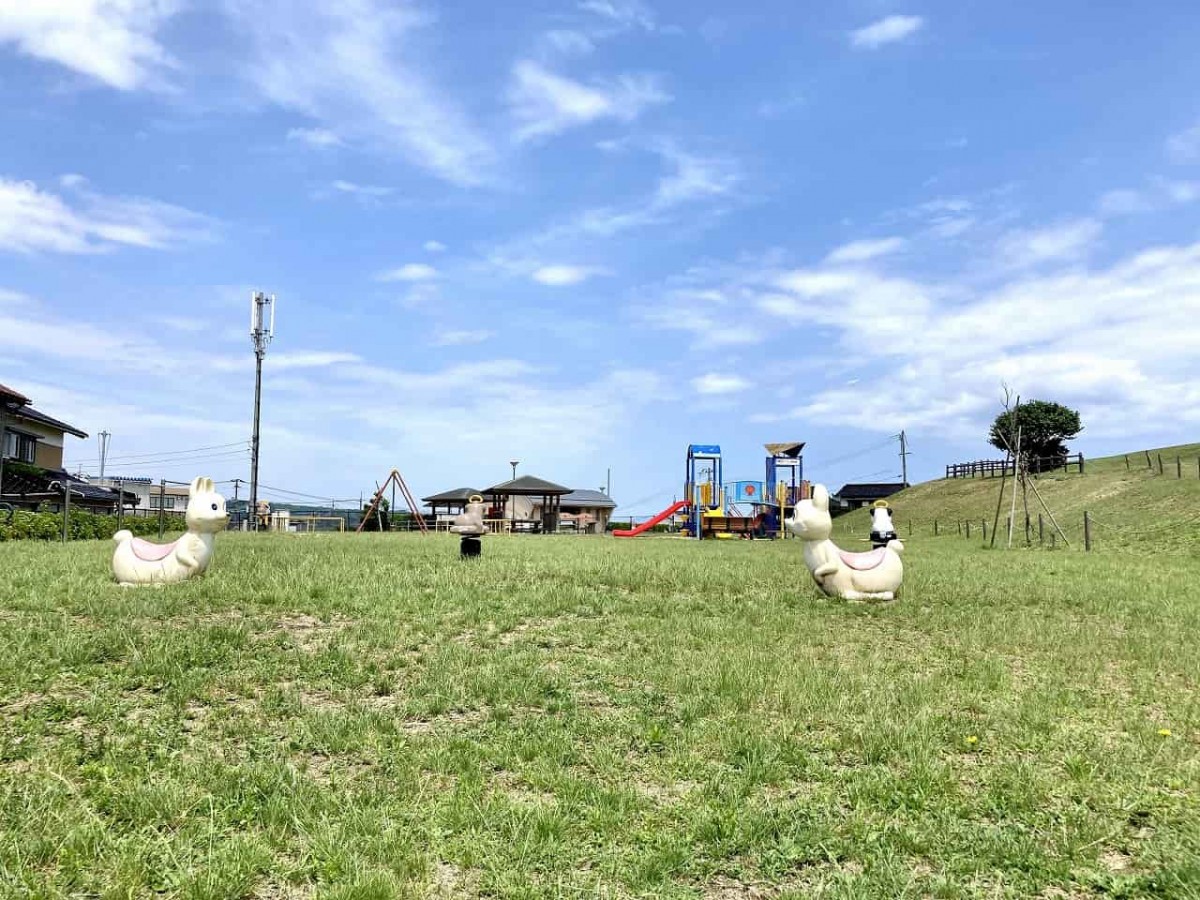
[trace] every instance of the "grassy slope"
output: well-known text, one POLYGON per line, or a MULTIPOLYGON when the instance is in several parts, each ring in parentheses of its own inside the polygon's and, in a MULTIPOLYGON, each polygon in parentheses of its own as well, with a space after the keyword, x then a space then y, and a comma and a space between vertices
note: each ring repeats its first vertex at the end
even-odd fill
POLYGON ((1200 881, 1200 560, 1095 554, 993 554, 961 541, 913 542, 904 600, 881 608, 819 599, 794 543, 487 537, 482 561, 462 565, 448 537, 221 535, 214 570, 202 581, 159 590, 121 590, 109 582, 107 545, 0 545, 0 890, 7 896, 382 898, 397 896, 588 897, 1197 897, 1200 881))
MULTIPOLYGON (((1059 473, 1038 477, 1036 487, 1072 543, 1083 544, 1083 510, 1090 512, 1096 524, 1093 533, 1096 549, 1131 548, 1173 551, 1200 548, 1200 444, 1189 444, 1149 451, 1155 468, 1147 469, 1144 452, 1128 455, 1132 469, 1127 472, 1124 455, 1087 461, 1084 475, 1059 473), (1176 478, 1176 456, 1182 457, 1183 479, 1176 478), (1157 454, 1162 454, 1165 475, 1158 475, 1157 454)), ((991 528, 1001 485, 999 479, 943 479, 919 484, 891 498, 895 521, 903 538, 911 521, 917 537, 931 534, 933 520, 956 533, 955 523, 971 519, 974 536, 984 518, 991 528)), ((866 511, 857 511, 838 520, 838 526, 865 535, 869 530, 866 511)), ((1012 481, 1007 480, 1000 522, 1003 531, 1010 507, 1012 481)), ((1028 495, 1030 514, 1035 523, 1041 509, 1032 490, 1028 495)), ((1017 520, 1023 529, 1023 503, 1017 494, 1017 520)))

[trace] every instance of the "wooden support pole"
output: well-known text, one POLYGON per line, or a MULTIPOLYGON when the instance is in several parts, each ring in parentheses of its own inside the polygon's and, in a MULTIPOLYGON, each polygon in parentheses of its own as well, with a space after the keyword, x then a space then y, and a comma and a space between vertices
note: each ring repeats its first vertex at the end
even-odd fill
POLYGON ((1091 528, 1091 522, 1089 513, 1085 509, 1084 514, 1084 531, 1085 551, 1091 551, 1092 547, 1091 528))
POLYGON ((1044 522, 1042 514, 1038 513, 1038 523, 1039 545, 1041 547, 1044 543, 1044 522))

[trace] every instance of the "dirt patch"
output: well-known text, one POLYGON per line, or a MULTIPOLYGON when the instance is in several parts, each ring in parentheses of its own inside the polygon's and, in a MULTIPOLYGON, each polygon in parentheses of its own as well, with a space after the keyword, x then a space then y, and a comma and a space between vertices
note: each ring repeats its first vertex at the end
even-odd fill
POLYGON ((310 884, 298 885, 289 884, 274 880, 269 880, 256 887, 250 896, 252 900, 307 900, 315 895, 315 886, 310 884))
POLYGON ((768 900, 778 895, 779 889, 764 883, 750 883, 720 875, 712 878, 700 888, 703 900, 768 900))
POLYGON ((303 650, 313 650, 324 644, 328 637, 356 623, 351 619, 334 618, 326 622, 306 613, 281 617, 268 628, 256 635, 260 639, 268 639, 285 634, 295 646, 303 650))
POLYGON ((490 783, 490 789, 495 793, 502 795, 508 800, 524 806, 544 806, 551 805, 557 802, 557 798, 553 793, 535 788, 514 772, 503 770, 495 774, 490 783))
POLYGON ((332 757, 320 752, 314 752, 294 759, 294 763, 299 771, 321 785, 327 786, 336 780, 346 781, 360 777, 370 772, 373 765, 367 761, 340 756, 332 757))
POLYGON ((634 781, 634 788, 641 794, 657 804, 669 804, 677 802, 699 788, 699 783, 687 780, 683 780, 665 784, 644 781, 639 779, 634 781))
POLYGON ((400 727, 405 734, 414 735, 423 735, 436 733, 442 731, 468 727, 479 724, 486 720, 488 714, 482 710, 457 710, 427 718, 414 718, 405 720, 400 727))
POLYGON ((225 695, 206 702, 192 700, 187 702, 184 708, 182 726, 185 731, 198 732, 210 726, 214 715, 219 714, 252 715, 257 711, 256 700, 236 695, 225 695))
POLYGON ((1133 866, 1133 862, 1132 857, 1125 853, 1114 849, 1109 849, 1100 856, 1100 861, 1105 868, 1110 872, 1116 874, 1124 873, 1131 870, 1133 866))
POLYGON ((440 861, 433 866, 430 885, 430 896, 438 898, 462 898, 478 896, 478 874, 451 863, 440 861))

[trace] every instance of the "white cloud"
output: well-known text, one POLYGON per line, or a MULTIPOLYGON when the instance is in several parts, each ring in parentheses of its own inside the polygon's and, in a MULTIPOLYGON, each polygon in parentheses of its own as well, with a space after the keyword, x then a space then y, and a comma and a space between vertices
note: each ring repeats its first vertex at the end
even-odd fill
POLYGON ((84 187, 88 182, 86 177, 80 174, 74 173, 67 173, 59 177, 59 182, 62 187, 66 189, 74 189, 84 187))
POLYGON ((343 145, 341 138, 334 132, 326 128, 291 128, 287 134, 287 140, 305 143, 311 146, 323 148, 343 145))
POLYGON ((531 275, 532 279, 544 285, 551 286, 568 286, 580 283, 595 275, 600 274, 603 270, 593 267, 570 265, 551 265, 538 268, 531 275))
POLYGON ((999 244, 999 251, 1010 263, 1021 266, 1079 258, 1091 248, 1101 233, 1103 226, 1099 221, 1087 218, 1069 220, 1047 227, 1011 231, 1002 237, 999 244))
POLYGON ((735 393, 743 391, 750 387, 750 382, 739 376, 714 373, 708 373, 692 380, 692 384, 697 393, 708 395, 719 395, 735 393))
POLYGON ((428 240, 423 245, 423 249, 428 252, 433 253, 440 253, 446 250, 446 245, 436 240, 428 240))
POLYGON ((271 354, 269 366, 272 370, 280 370, 314 368, 326 368, 341 365, 361 362, 361 357, 353 353, 330 351, 286 351, 271 354))
POLYGON ((655 19, 652 11, 645 5, 635 0, 587 0, 579 4, 580 9, 593 13, 615 24, 623 29, 638 27, 648 31, 655 30, 655 19))
POLYGON ((48 251, 66 253, 102 252, 120 246, 130 246, 151 249, 164 249, 186 243, 211 239, 215 226, 214 220, 180 207, 147 198, 110 196, 82 189, 77 189, 71 203, 58 195, 39 189, 33 182, 0 179, 0 248, 21 252, 48 251))
POLYGON ((581 31, 565 29, 547 31, 543 36, 543 40, 556 52, 566 55, 585 55, 595 50, 595 43, 589 35, 581 31))
POLYGON ((895 237, 854 241, 838 247, 827 256, 826 261, 832 263, 862 262, 898 252, 907 244, 903 238, 895 237))
POLYGON ((411 65, 416 32, 430 20, 417 11, 380 0, 312 0, 301 4, 284 0, 225 0, 224 6, 238 33, 250 41, 244 75, 266 100, 314 119, 341 138, 370 143, 397 153, 436 176, 456 184, 475 185, 488 181, 496 155, 491 145, 455 103, 433 86, 427 73, 411 65))
POLYGON ((1111 216, 1143 214, 1159 211, 1172 205, 1184 205, 1200 199, 1200 182, 1176 181, 1159 178, 1152 178, 1148 187, 1141 189, 1119 189, 1110 191, 1101 196, 1098 205, 1099 212, 1104 215, 1111 216))
POLYGON ((661 209, 702 198, 727 195, 740 180, 740 174, 730 161, 716 158, 705 158, 682 152, 672 144, 659 145, 658 152, 674 167, 674 171, 662 178, 659 182, 654 195, 653 205, 661 209))
POLYGON ((433 342, 435 346, 461 346, 481 343, 493 336, 492 332, 485 330, 446 330, 438 333, 435 337, 433 342))
POLYGON ((6 0, 0 3, 0 45, 12 43, 23 55, 59 64, 113 88, 125 90, 159 86, 164 72, 174 66, 174 62, 157 40, 156 33, 183 5, 181 0, 6 0))
POLYGON ((386 271, 377 276, 377 280, 387 282, 399 281, 406 282, 420 282, 427 281, 437 278, 438 272, 434 267, 423 263, 409 263, 397 268, 386 271))
POLYGON ((613 81, 588 85, 551 72, 539 63, 523 59, 514 66, 509 96, 512 113, 517 122, 516 138, 523 141, 555 134, 571 128, 608 118, 630 122, 649 106, 664 103, 672 99, 660 87, 655 76, 643 74, 625 74, 613 81))
POLYGON ((891 15, 849 33, 852 46, 872 49, 907 38, 922 28, 925 22, 921 16, 902 15, 891 15))
POLYGON ((1165 144, 1168 157, 1174 162, 1181 164, 1195 163, 1200 162, 1200 122, 1170 137, 1165 144))
POLYGON ((368 185, 362 185, 344 180, 336 180, 330 185, 336 192, 347 194, 361 198, 378 199, 393 194, 393 189, 387 187, 368 185))

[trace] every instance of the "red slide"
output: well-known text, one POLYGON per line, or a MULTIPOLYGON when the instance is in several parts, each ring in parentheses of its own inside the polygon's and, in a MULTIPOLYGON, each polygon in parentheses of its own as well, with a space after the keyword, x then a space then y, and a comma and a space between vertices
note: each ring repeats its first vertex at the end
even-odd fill
POLYGON ((613 530, 613 537, 629 537, 636 536, 645 532, 681 510, 690 506, 690 500, 681 500, 647 521, 630 530, 613 530))

